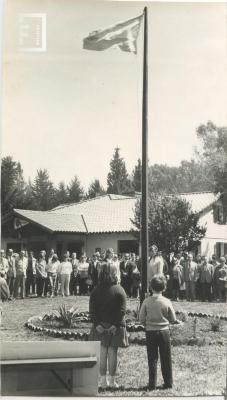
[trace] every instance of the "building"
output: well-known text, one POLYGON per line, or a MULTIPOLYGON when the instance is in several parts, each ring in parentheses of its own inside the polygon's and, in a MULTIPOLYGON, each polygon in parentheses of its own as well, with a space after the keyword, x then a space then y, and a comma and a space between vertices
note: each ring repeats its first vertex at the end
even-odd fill
MULTIPOLYGON (((90 257, 96 250, 101 252, 110 246, 117 253, 132 252, 139 253, 139 244, 135 234, 136 229, 132 222, 137 198, 118 195, 109 194, 76 203, 61 205, 49 211, 36 211, 15 209, 12 217, 4 222, 2 248, 13 248, 16 252, 22 248, 33 249, 36 254, 42 249, 48 250, 53 247, 60 256, 67 250, 74 251, 79 255, 84 252, 90 257)), ((217 256, 227 254, 227 222, 220 196, 209 192, 180 194, 179 196, 190 203, 193 211, 200 213, 200 223, 207 228, 206 235, 202 240, 198 249, 199 253, 208 255, 217 254, 217 256)))
POLYGON ((9 226, 8 234, 14 233, 14 238, 5 234, 2 243, 3 248, 12 248, 16 251, 19 251, 21 247, 33 249, 36 254, 42 249, 48 250, 53 247, 60 256, 67 250, 71 252, 75 252, 79 255, 84 252, 90 257, 96 250, 101 252, 110 246, 116 253, 131 252, 139 253, 139 245, 133 232, 136 230, 131 221, 134 216, 134 210, 136 198, 117 195, 105 195, 77 203, 62 205, 50 211, 41 211, 23 210, 15 209, 13 220, 8 221, 9 226))

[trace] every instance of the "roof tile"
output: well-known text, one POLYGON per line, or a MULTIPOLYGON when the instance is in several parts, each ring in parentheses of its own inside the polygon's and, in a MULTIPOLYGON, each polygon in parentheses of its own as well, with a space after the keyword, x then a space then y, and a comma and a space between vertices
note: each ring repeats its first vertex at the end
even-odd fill
MULTIPOLYGON (((57 232, 99 233, 116 232, 128 232, 136 229, 131 221, 134 217, 134 211, 137 197, 128 197, 120 195, 105 195, 77 203, 61 205, 52 210, 48 211, 14 210, 16 213, 30 221, 38 224, 49 230, 57 232)), ((209 192, 201 192, 197 193, 187 193, 178 195, 190 203, 194 212, 200 212, 213 204, 217 200, 219 196, 209 192)))

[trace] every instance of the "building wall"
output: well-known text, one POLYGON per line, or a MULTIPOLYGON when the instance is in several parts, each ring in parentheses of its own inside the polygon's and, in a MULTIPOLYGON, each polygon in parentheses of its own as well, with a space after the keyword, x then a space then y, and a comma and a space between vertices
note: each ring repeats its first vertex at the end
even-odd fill
MULTIPOLYGON (((79 254, 84 252, 90 257, 97 249, 101 249, 101 252, 105 251, 108 248, 113 248, 114 252, 118 253, 118 240, 135 240, 135 237, 130 233, 115 233, 93 234, 88 235, 69 233, 61 233, 51 234, 47 232, 43 231, 43 235, 37 235, 31 234, 28 238, 24 237, 21 243, 21 248, 35 250, 36 254, 38 249, 45 249, 48 253, 51 248, 55 249, 60 257, 68 250, 75 251, 79 254)), ((19 242, 19 239, 6 238, 2 238, 2 248, 6 249, 8 243, 12 243, 12 241, 19 242)))
POLYGON ((218 253, 220 250, 220 255, 224 255, 225 249, 225 243, 227 246, 227 225, 225 224, 214 223, 213 212, 213 210, 209 210, 208 212, 203 215, 200 219, 200 224, 206 226, 207 230, 205 236, 202 240, 201 242, 201 246, 200 250, 201 254, 207 255, 209 257, 213 255, 211 254, 215 254, 219 255, 218 253), (221 245, 218 244, 220 243, 221 245))
POLYGON ((102 252, 106 250, 108 248, 112 248, 116 254, 117 252, 118 254, 118 241, 121 240, 135 240, 135 237, 130 233, 123 233, 95 234, 91 234, 87 236, 86 249, 86 253, 89 257, 90 256, 95 252, 95 250, 100 248, 102 252))
POLYGON ((26 241, 19 239, 11 237, 3 237, 2 235, 1 240, 1 249, 4 249, 6 253, 7 248, 8 248, 12 247, 14 251, 16 248, 16 252, 18 248, 21 250, 27 247, 27 241, 26 241))

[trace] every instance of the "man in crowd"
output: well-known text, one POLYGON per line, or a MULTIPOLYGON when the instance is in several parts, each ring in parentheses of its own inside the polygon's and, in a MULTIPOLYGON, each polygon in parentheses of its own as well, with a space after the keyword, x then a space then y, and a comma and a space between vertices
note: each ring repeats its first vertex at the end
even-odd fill
POLYGON ((46 258, 46 252, 45 250, 41 250, 38 257, 36 264, 36 272, 37 292, 37 296, 39 297, 43 297, 46 295, 47 291, 47 274, 46 265, 47 267, 46 258))
POLYGON ((14 294, 15 283, 16 277, 16 268, 15 263, 16 265, 16 260, 13 254, 13 249, 9 249, 7 255, 8 266, 7 277, 7 286, 8 284, 10 298, 13 298, 14 294))
POLYGON ((89 264, 88 273, 89 277, 90 277, 92 282, 91 289, 92 289, 97 286, 98 282, 98 277, 100 268, 100 264, 99 260, 100 254, 97 252, 96 251, 93 255, 92 259, 89 264))
POLYGON ((227 266, 226 261, 224 256, 220 257, 220 268, 218 272, 219 284, 219 300, 222 301, 226 301, 227 303, 227 266))
POLYGON ((208 263, 208 258, 207 256, 203 256, 202 259, 201 267, 200 268, 200 281, 202 296, 202 301, 207 301, 205 300, 211 301, 211 289, 213 277, 214 270, 212 264, 208 263))
POLYGON ((47 264, 49 264, 52 260, 53 255, 55 254, 55 250, 52 248, 51 247, 47 260, 47 264))
POLYGON ((132 265, 130 261, 130 257, 129 253, 125 253, 125 254, 122 261, 120 263, 121 284, 121 285, 124 289, 128 297, 129 296, 130 298, 131 294, 130 286, 131 284, 131 279, 132 265))
POLYGON ((0 272, 3 278, 5 279, 7 278, 8 266, 8 262, 5 256, 5 252, 4 249, 1 249, 0 254, 0 272))
POLYGON ((22 299, 24 299, 25 295, 25 283, 27 267, 27 259, 25 256, 25 252, 23 249, 21 252, 20 250, 19 256, 20 257, 16 258, 15 266, 16 270, 15 289, 15 297, 18 297, 19 293, 19 289, 20 290, 20 294, 22 299))
POLYGON ((187 301, 194 301, 195 299, 195 285, 198 278, 197 273, 197 265, 193 260, 193 256, 190 252, 188 255, 188 259, 183 264, 183 279, 186 285, 186 297, 187 301))
POLYGON ((36 293, 36 259, 34 256, 34 255, 33 251, 29 251, 28 256, 28 265, 26 273, 26 281, 25 285, 26 291, 26 296, 27 298, 30 293, 30 290, 32 286, 32 294, 35 295, 36 293))

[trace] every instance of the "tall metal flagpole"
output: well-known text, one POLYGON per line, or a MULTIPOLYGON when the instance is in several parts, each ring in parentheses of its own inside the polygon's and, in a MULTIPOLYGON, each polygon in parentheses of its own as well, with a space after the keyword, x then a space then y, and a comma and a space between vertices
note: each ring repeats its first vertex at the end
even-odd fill
POLYGON ((147 23, 147 6, 144 9, 144 38, 143 61, 143 80, 142 115, 142 221, 141 236, 141 240, 142 276, 142 289, 141 300, 142 302, 147 291, 147 279, 148 257, 148 145, 147 147, 148 141, 148 59, 148 46, 147 23))

